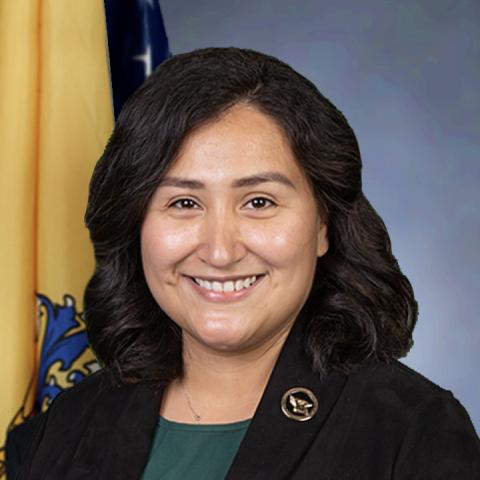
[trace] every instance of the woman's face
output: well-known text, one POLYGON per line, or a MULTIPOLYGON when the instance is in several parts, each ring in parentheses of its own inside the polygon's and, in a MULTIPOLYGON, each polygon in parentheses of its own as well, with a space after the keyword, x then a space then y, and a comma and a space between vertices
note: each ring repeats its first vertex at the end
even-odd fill
POLYGON ((142 262, 147 283, 159 306, 183 331, 184 340, 218 351, 247 351, 263 346, 287 333, 307 298, 312 285, 317 257, 324 255, 328 248, 327 232, 306 179, 298 167, 284 134, 274 121, 251 106, 237 105, 217 121, 204 125, 186 138, 176 161, 167 172, 150 202, 141 231, 142 262))

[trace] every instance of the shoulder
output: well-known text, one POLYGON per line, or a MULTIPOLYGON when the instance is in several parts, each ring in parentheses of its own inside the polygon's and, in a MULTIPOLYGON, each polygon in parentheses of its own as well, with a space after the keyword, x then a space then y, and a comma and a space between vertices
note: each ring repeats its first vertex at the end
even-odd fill
POLYGON ((80 383, 69 389, 62 392, 56 397, 47 411, 30 418, 14 428, 7 434, 6 451, 6 463, 9 474, 8 478, 15 478, 15 472, 37 448, 43 437, 46 427, 57 418, 67 429, 81 411, 87 411, 100 393, 114 388, 114 382, 108 371, 100 370, 86 378, 80 383))
POLYGON ((53 401, 48 410, 50 418, 70 411, 75 411, 77 416, 88 409, 96 403, 99 397, 115 393, 118 388, 115 383, 113 376, 106 370, 102 369, 88 376, 79 383, 72 387, 61 392, 53 401))
POLYGON ((65 390, 57 396, 54 402, 59 402, 61 398, 64 402, 67 399, 78 399, 84 400, 103 391, 115 388, 116 386, 113 376, 108 370, 101 369, 84 378, 82 381, 70 388, 65 390))
POLYGON ((457 421, 471 425, 468 415, 463 407, 450 391, 439 386, 418 372, 398 361, 386 362, 372 362, 364 366, 352 375, 349 382, 351 391, 358 401, 360 412, 364 407, 375 411, 377 416, 385 415, 391 421, 398 420, 403 426, 421 411, 428 410, 430 414, 442 415, 442 422, 457 421))
POLYGON ((393 361, 388 363, 382 362, 371 362, 361 368, 351 376, 355 386, 359 389, 371 400, 377 399, 386 405, 391 404, 392 408, 401 408, 407 410, 415 409, 422 403, 431 399, 441 397, 450 399, 453 397, 451 392, 442 388, 418 372, 398 361, 393 361))
POLYGON ((444 389, 414 370, 397 361, 389 363, 373 362, 361 368, 351 376, 349 393, 355 400, 356 407, 355 422, 359 432, 369 431, 371 435, 379 437, 383 443, 391 445, 391 451, 395 452, 394 478, 462 478, 469 479, 480 473, 480 442, 467 412, 450 391, 444 389))
POLYGON ((15 478, 16 473, 24 465, 30 465, 34 458, 43 449, 42 455, 49 457, 49 451, 54 451, 57 445, 63 444, 62 454, 66 452, 68 444, 73 450, 87 428, 100 429, 110 432, 116 421, 125 410, 133 406, 135 415, 142 415, 144 408, 143 400, 147 399, 148 405, 153 405, 149 410, 154 410, 153 394, 149 388, 142 384, 122 385, 117 384, 109 371, 101 370, 83 379, 79 384, 60 393, 54 400, 46 412, 36 416, 15 428, 7 436, 7 468, 11 477, 15 478))

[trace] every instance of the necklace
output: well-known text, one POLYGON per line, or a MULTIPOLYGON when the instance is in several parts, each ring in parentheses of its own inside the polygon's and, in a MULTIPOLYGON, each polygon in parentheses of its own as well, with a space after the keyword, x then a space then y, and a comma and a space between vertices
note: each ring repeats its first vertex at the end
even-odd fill
POLYGON ((194 409, 192 405, 190 397, 182 380, 181 384, 182 390, 186 399, 187 403, 188 406, 191 411, 196 422, 199 423, 201 419, 201 417, 194 409))

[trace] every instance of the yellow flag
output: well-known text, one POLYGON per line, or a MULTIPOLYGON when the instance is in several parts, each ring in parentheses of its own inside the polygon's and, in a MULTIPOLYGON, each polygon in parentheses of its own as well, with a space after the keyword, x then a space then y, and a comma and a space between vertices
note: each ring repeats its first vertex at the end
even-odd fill
MULTIPOLYGON (((102 0, 17 0, 0 2, 0 93, 0 208, 2 220, 0 230, 0 303, 2 310, 0 321, 0 377, 2 394, 0 400, 0 446, 9 424, 18 423, 31 408, 33 398, 27 394, 29 383, 34 378, 30 394, 38 387, 36 370, 40 363, 38 346, 48 332, 48 322, 62 326, 62 338, 48 336, 50 363, 44 377, 51 388, 66 388, 74 383, 76 375, 85 373, 94 368, 92 353, 77 346, 76 357, 64 360, 54 355, 62 350, 61 341, 76 335, 83 327, 82 313, 82 298, 85 285, 93 270, 93 257, 86 230, 83 224, 89 178, 113 127, 105 19, 102 0)), ((3 449, 0 453, 0 478, 3 466, 3 449)))

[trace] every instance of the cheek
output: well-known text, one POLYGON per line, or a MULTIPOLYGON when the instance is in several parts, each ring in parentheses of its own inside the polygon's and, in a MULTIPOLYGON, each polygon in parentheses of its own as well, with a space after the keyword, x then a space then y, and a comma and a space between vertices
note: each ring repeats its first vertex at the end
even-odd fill
POLYGON ((188 255, 195 247, 194 242, 195 234, 193 228, 181 228, 169 226, 168 222, 152 221, 146 220, 142 228, 141 235, 141 243, 142 259, 144 266, 149 267, 153 265, 157 268, 166 267, 170 266, 188 255))
POLYGON ((316 225, 315 218, 309 219, 307 215, 297 215, 286 218, 273 219, 253 225, 248 230, 245 235, 251 248, 273 265, 289 264, 303 258, 308 259, 310 253, 315 257, 316 247, 316 225))

